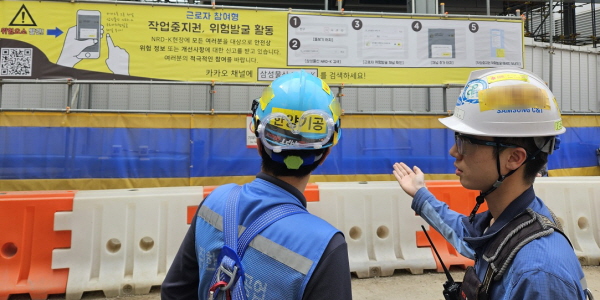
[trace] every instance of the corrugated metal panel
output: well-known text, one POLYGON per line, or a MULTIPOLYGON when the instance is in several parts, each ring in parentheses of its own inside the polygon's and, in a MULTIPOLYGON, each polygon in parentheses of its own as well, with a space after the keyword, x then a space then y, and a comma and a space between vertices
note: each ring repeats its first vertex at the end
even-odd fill
POLYGON ((69 100, 70 102, 70 106, 71 108, 84 109, 89 109, 89 101, 90 85, 88 84, 80 84, 76 86, 80 87, 79 88, 79 92, 78 90, 77 96, 74 100, 76 102, 71 102, 73 100, 69 100))
POLYGON ((45 106, 45 97, 41 96, 43 95, 42 90, 46 88, 42 85, 42 89, 30 89, 31 85, 27 86, 22 86, 20 93, 21 100, 19 101, 21 106, 22 105, 28 108, 38 106, 45 106))
MULTIPOLYGON (((153 110, 166 110, 170 109, 171 93, 170 94, 171 86, 151 86, 150 109, 153 110)), ((114 106, 111 101, 111 109, 119 109, 114 106)), ((174 86, 174 88, 180 88, 175 86, 174 86)))
POLYGON ((447 109, 450 110, 456 105, 457 100, 459 96, 462 91, 462 89, 456 88, 454 89, 449 89, 447 96, 447 109))
POLYGON ((376 111, 376 105, 375 107, 376 97, 376 93, 374 88, 360 88, 362 89, 358 89, 358 100, 359 98, 358 107, 358 111, 361 112, 367 112, 376 111))
POLYGON ((229 91, 229 96, 228 103, 229 101, 229 106, 227 110, 232 111, 244 111, 249 109, 248 103, 248 99, 252 98, 256 95, 250 95, 249 91, 249 87, 244 86, 237 87, 233 86, 228 87, 229 91))
POLYGON ((65 108, 67 105, 67 87, 62 85, 57 85, 41 84, 37 85, 29 84, 4 84, 2 87, 2 108, 52 108, 56 109, 65 108))
POLYGON ((410 96, 409 89, 401 88, 394 88, 393 97, 392 102, 393 100, 393 105, 392 109, 395 111, 409 111, 410 109, 409 103, 411 102, 409 100, 410 96))
POLYGON ((147 85, 131 85, 130 88, 130 105, 131 109, 136 110, 150 110, 150 100, 152 99, 151 90, 152 92, 151 86, 147 85))
POLYGON ((43 98, 42 105, 52 108, 65 108, 67 101, 66 102, 67 96, 67 87, 58 85, 43 85, 42 92, 43 98))
POLYGON ((532 70, 534 65, 533 59, 531 59, 533 56, 534 48, 532 47, 526 47, 524 53, 524 68, 528 70, 532 70))
POLYGON ((392 109, 393 89, 389 88, 379 88, 375 89, 375 98, 374 96, 373 100, 375 103, 375 111, 392 111, 392 109))
POLYGON ((215 88, 216 94, 215 92, 213 98, 214 96, 213 108, 217 111, 230 111, 231 102, 231 93, 230 86, 216 86, 215 88))
POLYGON ((581 107, 585 108, 586 111, 590 111, 590 104, 589 85, 588 81, 589 71, 589 54, 585 53, 579 53, 579 60, 578 65, 579 69, 578 74, 579 74, 578 83, 579 87, 578 92, 578 98, 580 99, 581 107))
POLYGON ((564 62, 569 65, 570 69, 570 81, 569 83, 571 88, 568 90, 570 91, 569 96, 570 101, 573 105, 571 110, 578 111, 587 111, 587 108, 582 106, 580 94, 580 78, 581 74, 580 69, 580 52, 570 52, 569 55, 570 60, 564 62))
POLYGON ((564 63, 563 56, 564 52, 559 49, 555 49, 553 54, 552 75, 552 81, 550 84, 550 67, 548 61, 550 54, 545 52, 543 61, 547 67, 543 69, 546 75, 543 79, 548 82, 562 110, 567 111, 571 111, 571 105, 569 102, 569 93, 568 89, 563 89, 563 86, 569 86, 570 78, 570 72, 569 65, 564 63))
POLYGON ((90 99, 90 109, 108 109, 109 105, 108 104, 109 85, 101 84, 96 85, 91 85, 90 90, 91 88, 90 99))
POLYGON ((205 111, 209 110, 208 104, 209 88, 206 86, 191 86, 190 88, 191 92, 190 96, 191 108, 194 111, 205 111))
POLYGON ((345 112, 348 113, 355 112, 359 112, 358 105, 359 101, 358 92, 356 88, 345 88, 340 92, 344 95, 341 99, 341 105, 345 112))
POLYGON ((600 89, 598 89, 598 78, 600 78, 598 75, 599 70, 598 69, 598 56, 594 54, 589 54, 589 65, 590 67, 588 71, 588 75, 587 79, 590 101, 590 111, 600 112, 600 89))
POLYGON ((187 110, 191 110, 191 92, 189 86, 182 86, 184 87, 174 88, 171 91, 171 109, 176 111, 187 110))
POLYGON ((429 96, 430 102, 430 111, 433 112, 442 112, 443 110, 443 89, 441 88, 432 88, 431 87, 429 96))
POLYGON ((409 111, 416 112, 426 112, 428 108, 428 104, 429 94, 428 88, 411 88, 410 91, 410 107, 409 111))
MULTIPOLYGON (((590 10, 577 14, 576 19, 576 30, 580 37, 584 38, 588 38, 593 35, 592 18, 592 12, 593 11, 590 10)), ((598 27, 598 22, 600 22, 600 10, 597 8, 600 8, 600 2, 596 6, 595 14, 596 22, 596 35, 600 34, 599 25, 598 27)), ((587 6, 588 8, 591 6, 587 6)))

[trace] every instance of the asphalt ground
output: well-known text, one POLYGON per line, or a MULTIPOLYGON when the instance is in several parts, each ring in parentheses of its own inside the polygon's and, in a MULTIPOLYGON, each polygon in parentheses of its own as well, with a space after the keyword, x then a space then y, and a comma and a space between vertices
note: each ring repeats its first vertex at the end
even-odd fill
MULTIPOLYGON (((446 277, 443 273, 439 273, 431 271, 425 271, 424 274, 413 275, 405 271, 397 271, 393 276, 385 277, 360 279, 353 277, 352 282, 353 299, 367 300, 392 299, 431 300, 444 300, 442 293, 442 284, 446 281, 446 277)), ((144 295, 124 296, 112 298, 105 298, 102 292, 85 292, 82 299, 101 299, 150 300, 156 300, 160 299, 160 287, 154 287, 149 294, 144 295)), ((600 299, 600 266, 585 266, 583 269, 590 289, 597 299, 600 299)), ((455 280, 461 280, 465 270, 452 270, 452 275, 455 280)), ((23 296, 11 296, 8 300, 16 300, 29 299, 29 297, 23 296)), ((64 297, 53 297, 50 299, 64 299, 64 297)))

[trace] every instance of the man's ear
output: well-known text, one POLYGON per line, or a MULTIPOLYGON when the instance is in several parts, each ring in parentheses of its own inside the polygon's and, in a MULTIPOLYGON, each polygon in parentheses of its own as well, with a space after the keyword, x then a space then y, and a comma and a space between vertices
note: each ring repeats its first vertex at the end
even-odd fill
POLYGON ((260 139, 257 139, 257 148, 259 155, 260 156, 261 156, 262 150, 263 145, 262 144, 260 139))
POLYGON ((323 155, 320 160, 319 163, 319 165, 323 165, 322 164, 325 160, 328 155, 330 154, 331 148, 332 147, 328 147, 323 154, 323 155))
POLYGON ((516 147, 518 148, 508 148, 509 151, 507 151, 509 156, 507 161, 506 166, 509 170, 514 170, 520 167, 526 160, 528 155, 525 149, 520 147, 516 147))

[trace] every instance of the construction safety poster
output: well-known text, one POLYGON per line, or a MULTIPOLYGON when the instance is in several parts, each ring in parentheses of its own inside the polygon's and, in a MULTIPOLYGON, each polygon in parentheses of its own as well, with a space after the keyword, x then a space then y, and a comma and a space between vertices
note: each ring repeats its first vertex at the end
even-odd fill
POLYGON ((331 83, 388 85, 464 83, 470 70, 500 66, 523 68, 523 25, 520 19, 482 17, 474 19, 437 15, 425 18, 408 15, 381 15, 304 12, 277 10, 214 7, 203 5, 166 4, 131 2, 96 3, 33 1, 0 1, 0 78, 23 79, 71 78, 93 80, 158 80, 181 81, 266 82, 290 72, 303 69, 331 83))

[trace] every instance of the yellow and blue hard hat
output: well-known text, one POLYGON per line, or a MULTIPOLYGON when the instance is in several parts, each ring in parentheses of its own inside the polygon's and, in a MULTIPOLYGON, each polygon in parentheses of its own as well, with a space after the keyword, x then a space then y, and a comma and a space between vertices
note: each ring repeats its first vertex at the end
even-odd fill
MULTIPOLYGON (((336 144, 341 136, 340 118, 341 112, 341 106, 327 84, 320 79, 302 70, 284 75, 273 81, 269 86, 264 89, 261 97, 254 100, 252 107, 253 119, 253 125, 256 135, 272 158, 279 160, 270 153, 279 153, 286 150, 315 150, 330 147, 336 144)), ((304 164, 312 163, 305 160, 304 164)))

